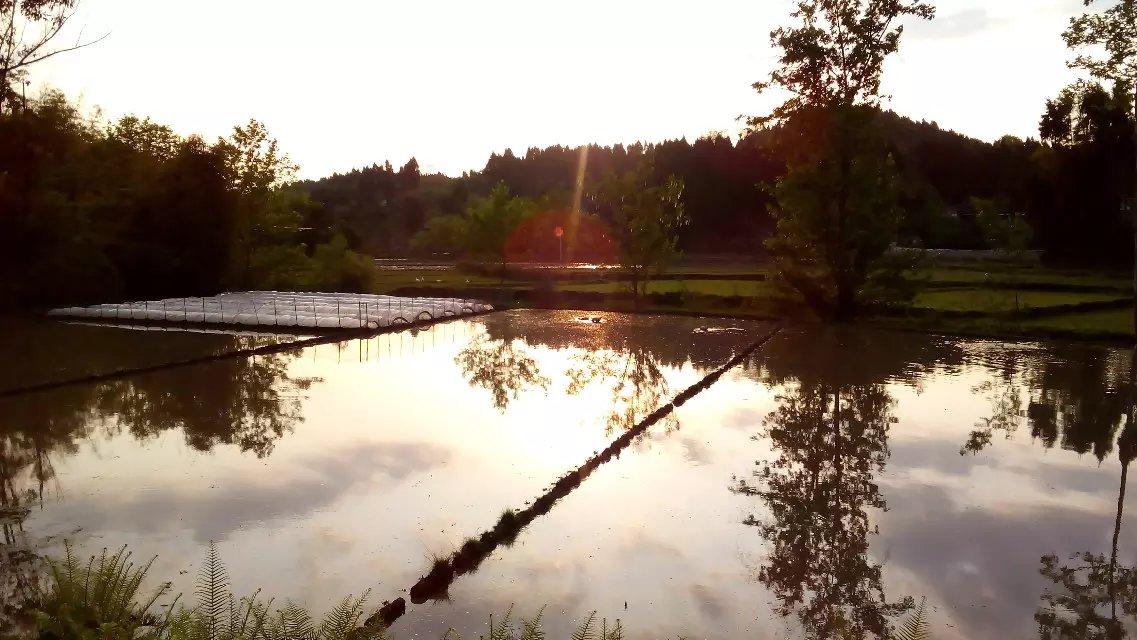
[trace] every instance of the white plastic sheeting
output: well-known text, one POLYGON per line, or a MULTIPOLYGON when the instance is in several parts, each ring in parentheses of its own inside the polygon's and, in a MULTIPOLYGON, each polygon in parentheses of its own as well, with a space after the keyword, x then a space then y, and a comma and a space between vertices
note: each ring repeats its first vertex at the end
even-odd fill
POLYGON ((438 318, 473 314, 492 310, 492 306, 476 300, 333 293, 303 293, 264 291, 226 293, 210 297, 183 298, 51 309, 49 316, 235 325, 251 325, 312 328, 378 328, 398 324, 408 324, 438 318))

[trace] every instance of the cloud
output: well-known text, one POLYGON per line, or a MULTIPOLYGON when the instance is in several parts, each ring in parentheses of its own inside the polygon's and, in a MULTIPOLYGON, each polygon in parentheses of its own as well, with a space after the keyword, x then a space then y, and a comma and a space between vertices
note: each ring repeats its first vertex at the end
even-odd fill
POLYGON ((413 473, 439 465, 449 459, 449 451, 432 444, 408 443, 370 443, 311 455, 296 461, 291 472, 266 476, 232 472, 215 478, 212 491, 192 490, 172 483, 125 496, 97 493, 81 497, 70 497, 56 506, 55 517, 62 521, 76 523, 90 532, 129 524, 138 533, 156 533, 178 524, 192 530, 194 541, 204 544, 211 540, 220 540, 251 523, 298 518, 331 504, 353 487, 364 482, 398 481, 413 473))
POLYGON ((709 464, 714 457, 709 446, 705 443, 690 437, 684 437, 680 441, 684 451, 684 459, 698 466, 704 466, 709 464))
MULTIPOLYGON (((921 485, 891 488, 888 493, 889 515, 881 525, 881 538, 873 543, 884 554, 886 569, 906 571, 918 580, 916 596, 927 595, 930 604, 937 606, 960 624, 961 636, 974 639, 1030 636, 1035 629, 1033 615, 1046 582, 1039 576, 1040 556, 1052 553, 1064 558, 1081 550, 1108 551, 1108 529, 1112 522, 1104 515, 1073 508, 1028 508, 1015 511, 957 508, 944 488, 921 485)), ((894 598, 905 594, 889 593, 894 598)))

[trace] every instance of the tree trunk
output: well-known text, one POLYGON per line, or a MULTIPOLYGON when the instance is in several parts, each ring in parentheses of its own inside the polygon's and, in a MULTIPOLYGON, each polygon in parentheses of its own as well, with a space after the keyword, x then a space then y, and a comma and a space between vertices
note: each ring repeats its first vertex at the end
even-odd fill
POLYGON ((1135 162, 1133 180, 1132 198, 1129 202, 1131 218, 1133 226, 1134 261, 1133 284, 1133 325, 1135 336, 1137 336, 1137 79, 1135 79, 1134 85, 1133 142, 1133 149, 1135 162))
POLYGON ((1116 607, 1116 580, 1115 576, 1117 561, 1118 543, 1122 520, 1126 490, 1128 462, 1123 461, 1122 467, 1115 522, 1113 534, 1109 570, 1109 595, 1111 603, 1111 619, 1115 625, 1117 624, 1116 607))
POLYGON ((856 295, 855 286, 850 276, 851 265, 846 254, 846 226, 848 214, 849 184, 851 177, 851 161, 848 138, 849 134, 847 128, 852 125, 846 120, 849 114, 841 114, 837 124, 839 128, 838 149, 840 156, 840 173, 838 189, 838 199, 836 209, 836 236, 833 249, 836 254, 831 263, 835 265, 834 282, 836 288, 835 319, 841 322, 851 320, 855 313, 856 295))

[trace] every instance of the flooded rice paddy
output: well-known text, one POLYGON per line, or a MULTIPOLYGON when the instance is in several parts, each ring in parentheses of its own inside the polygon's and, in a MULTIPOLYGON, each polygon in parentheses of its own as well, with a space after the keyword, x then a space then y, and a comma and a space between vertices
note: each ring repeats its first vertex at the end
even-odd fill
MULTIPOLYGON (((139 556, 159 555, 150 575, 188 594, 208 542, 216 541, 238 592, 263 591, 319 609, 371 588, 373 604, 403 596, 409 608, 393 627, 396 637, 438 637, 450 627, 473 634, 492 612, 545 610, 546 628, 555 635, 591 612, 621 620, 633 637, 834 637, 879 637, 907 599, 927 599, 934 638, 1028 638, 1069 623, 1086 632, 1132 627, 1134 509, 1126 495, 1128 463, 1137 453, 1132 353, 1094 345, 990 342, 846 328, 786 327, 674 411, 657 411, 775 329, 761 322, 517 310, 288 352, 209 362, 0 399, 0 496, 31 508, 24 522, 5 525, 5 535, 42 553, 58 553, 65 538, 85 553, 126 544, 139 556), (440 591, 413 598, 411 591, 438 558, 449 558, 497 524, 506 508, 530 516, 525 527, 462 570, 440 591)), ((158 361, 163 354, 240 348, 250 337, 145 333, 115 328, 55 326, 44 352, 78 364, 26 368, 40 380, 158 361), (146 350, 107 349, 137 340, 154 342, 146 350)))

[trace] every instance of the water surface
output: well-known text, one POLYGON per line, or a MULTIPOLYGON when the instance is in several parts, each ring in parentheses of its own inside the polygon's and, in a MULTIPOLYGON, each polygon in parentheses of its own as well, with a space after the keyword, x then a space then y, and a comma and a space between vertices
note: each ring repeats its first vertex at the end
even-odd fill
MULTIPOLYGON (((1133 368, 1130 352, 1086 345, 987 342, 855 329, 788 328, 719 381, 636 438, 473 571, 455 579, 444 599, 413 605, 394 627, 398 637, 437 637, 451 625, 469 634, 492 612, 533 613, 545 604, 547 628, 555 633, 593 610, 622 621, 635 637, 833 637, 839 628, 855 637, 879 637, 910 600, 927 599, 935 638, 1029 637, 1070 624, 1086 632, 1128 628, 1135 556, 1125 477, 1133 452, 1133 368), (1098 604, 1073 614, 1074 596, 1098 604)), ((3 400, 0 404, 0 477, 7 502, 17 496, 32 508, 22 532, 48 552, 66 537, 86 551, 127 543, 140 555, 159 554, 153 575, 188 593, 205 544, 216 540, 239 592, 259 588, 321 608, 348 593, 372 589, 376 601, 402 596, 440 558, 493 526, 505 508, 523 509, 561 477, 769 330, 763 323, 601 314, 508 312, 406 332, 262 357, 228 360, 3 400)))

